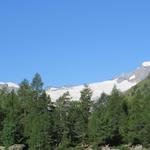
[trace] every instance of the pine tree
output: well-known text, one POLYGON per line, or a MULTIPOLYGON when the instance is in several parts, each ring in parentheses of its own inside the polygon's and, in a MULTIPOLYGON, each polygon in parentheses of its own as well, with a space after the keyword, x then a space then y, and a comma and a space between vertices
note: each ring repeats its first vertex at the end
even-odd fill
POLYGON ((42 91, 43 89, 43 83, 41 77, 39 73, 36 73, 32 81, 31 86, 33 90, 38 91, 42 91))
POLYGON ((74 101, 72 102, 71 102, 68 112, 67 123, 68 133, 68 137, 70 144, 70 146, 75 146, 82 143, 82 135, 84 130, 83 125, 84 122, 82 117, 81 102, 78 102, 74 101))
MULTIPOLYGON (((26 116, 24 119, 24 134, 27 139, 27 143, 31 150, 43 150, 43 149, 47 150, 51 149, 51 135, 50 128, 52 127, 51 122, 51 116, 52 111, 50 109, 49 111, 51 100, 50 102, 50 97, 46 95, 45 91, 42 88, 43 83, 41 79, 39 74, 36 74, 35 77, 34 77, 31 85, 32 89, 30 95, 30 101, 32 102, 27 101, 30 105, 29 111, 28 111, 26 116)), ((26 86, 29 87, 31 86, 26 86)))
POLYGON ((71 98, 69 92, 64 93, 60 98, 59 96, 59 98, 56 102, 55 117, 55 128, 54 130, 57 135, 57 145, 60 145, 58 144, 65 146, 69 144, 68 137, 67 119, 68 115, 69 115, 68 111, 70 106, 70 100, 71 98))
POLYGON ((142 144, 146 146, 148 146, 150 142, 150 134, 149 136, 150 128, 150 113, 149 109, 150 105, 149 93, 147 97, 146 95, 144 96, 139 90, 133 98, 130 104, 131 109, 130 110, 129 115, 128 130, 128 136, 129 142, 131 142, 133 144, 142 144))
POLYGON ((3 123, 3 128, 1 133, 2 133, 3 144, 6 146, 8 146, 12 144, 19 143, 23 142, 24 140, 22 127, 21 118, 23 116, 19 115, 21 114, 21 104, 19 100, 18 101, 18 96, 16 95, 14 91, 11 91, 13 92, 7 94, 7 101, 6 99, 4 106, 5 104, 4 108, 5 106, 5 111, 6 115, 4 120, 3 123))
POLYGON ((94 105, 92 113, 90 118, 89 127, 89 131, 88 129, 89 133, 90 141, 91 142, 95 145, 97 146, 105 144, 109 144, 107 143, 110 135, 109 136, 110 132, 110 126, 108 122, 108 106, 109 96, 104 93, 103 93, 99 99, 94 105))
POLYGON ((109 133, 110 136, 108 142, 110 143, 108 144, 114 145, 121 144, 123 139, 123 138, 120 132, 122 123, 123 117, 126 112, 126 108, 125 110, 123 106, 125 98, 114 86, 114 88, 110 97, 108 105, 108 123, 110 128, 109 133))
POLYGON ((86 84, 84 88, 81 92, 81 96, 80 98, 81 104, 81 110, 83 111, 81 111, 83 119, 83 124, 84 130, 82 134, 83 141, 84 143, 87 142, 88 138, 88 127, 89 119, 91 112, 92 101, 91 100, 92 96, 92 92, 90 88, 89 88, 86 84))

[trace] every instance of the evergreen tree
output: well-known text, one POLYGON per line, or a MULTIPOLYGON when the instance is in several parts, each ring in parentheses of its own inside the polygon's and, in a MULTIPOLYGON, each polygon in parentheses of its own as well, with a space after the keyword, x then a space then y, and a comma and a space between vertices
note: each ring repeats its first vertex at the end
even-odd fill
POLYGON ((23 116, 19 115, 21 114, 21 107, 20 107, 21 105, 18 99, 18 97, 13 90, 12 92, 7 94, 7 101, 5 101, 5 112, 6 114, 5 118, 3 122, 2 136, 3 144, 6 146, 8 146, 12 144, 19 143, 23 142, 24 140, 22 127, 21 118, 23 116))
POLYGON ((86 84, 84 88, 81 92, 81 97, 80 97, 82 114, 83 120, 83 126, 84 130, 82 136, 83 134, 83 142, 86 142, 88 139, 88 127, 89 119, 91 112, 92 101, 91 100, 92 96, 92 92, 90 88, 89 88, 86 84))
POLYGON ((109 96, 103 93, 100 98, 96 103, 94 106, 92 114, 90 120, 89 127, 89 131, 91 142, 96 143, 94 144, 98 146, 101 145, 109 144, 112 145, 117 145, 122 143, 123 139, 122 133, 125 132, 126 128, 124 127, 124 123, 126 120, 127 113, 128 109, 128 107, 126 104, 126 100, 124 96, 114 87, 114 88, 111 95, 109 96))
POLYGON ((89 126, 89 130, 88 130, 89 132, 90 142, 94 143, 94 145, 100 146, 98 145, 108 144, 108 140, 110 135, 110 126, 108 122, 108 106, 109 96, 107 96, 104 92, 99 99, 94 105, 92 113, 90 119, 89 126))
POLYGON ((109 134, 110 135, 109 138, 109 144, 114 145, 121 144, 122 142, 122 137, 120 132, 121 124, 122 124, 121 122, 123 118, 121 117, 123 117, 126 110, 124 110, 123 103, 124 99, 125 99, 123 95, 114 87, 114 88, 110 97, 110 99, 108 105, 108 122, 110 127, 109 134))
POLYGON ((83 125, 84 121, 83 121, 81 106, 81 102, 78 102, 75 101, 71 102, 68 112, 67 122, 68 134, 67 133, 68 137, 70 146, 75 146, 82 143, 82 135, 84 130, 83 125))
POLYGON ((146 146, 148 146, 150 142, 150 134, 149 136, 150 128, 150 113, 149 109, 150 105, 150 97, 145 95, 145 97, 144 98, 140 91, 139 90, 133 98, 130 104, 131 109, 130 110, 128 126, 128 137, 129 141, 133 144, 142 144, 146 146))
POLYGON ((67 123, 67 118, 69 114, 68 112, 70 105, 70 98, 71 100, 69 93, 70 92, 67 92, 63 94, 56 102, 55 117, 55 130, 54 128, 56 135, 57 133, 57 145, 63 145, 65 146, 69 144, 68 139, 68 135, 67 137, 68 132, 67 123))
POLYGON ((79 101, 72 101, 69 92, 64 93, 56 102, 51 102, 50 98, 43 89, 43 83, 39 74, 36 74, 31 84, 26 80, 24 80, 20 83, 20 87, 18 91, 11 91, 6 87, 0 90, 0 144, 7 147, 13 144, 26 144, 30 150, 34 150, 75 149, 78 145, 80 147, 86 144, 90 144, 97 147, 108 144, 113 146, 123 144, 141 144, 149 148, 150 142, 150 95, 149 76, 147 79, 123 94, 114 88, 110 96, 103 93, 99 99, 93 104, 91 100, 92 96, 92 92, 87 85, 81 92, 81 96, 79 101))
POLYGON ((37 73, 33 79, 31 86, 32 86, 31 99, 29 112, 27 114, 24 120, 25 128, 25 133, 24 131, 25 136, 27 139, 27 143, 31 150, 48 150, 51 148, 50 133, 51 124, 50 120, 51 115, 50 114, 51 112, 48 107, 51 102, 50 99, 42 89, 42 81, 39 75, 37 73))
POLYGON ((32 81, 31 86, 33 90, 38 91, 42 91, 43 89, 43 84, 40 74, 36 73, 32 81))

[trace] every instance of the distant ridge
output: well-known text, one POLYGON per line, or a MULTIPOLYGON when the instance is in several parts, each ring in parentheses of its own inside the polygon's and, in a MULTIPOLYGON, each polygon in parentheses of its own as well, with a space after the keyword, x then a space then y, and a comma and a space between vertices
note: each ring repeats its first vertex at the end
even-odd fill
MULTIPOLYGON (((104 92, 107 94, 110 94, 114 86, 116 86, 117 89, 123 92, 127 91, 129 89, 134 86, 147 77, 150 72, 150 61, 144 61, 139 67, 133 71, 129 73, 124 73, 119 76, 116 77, 106 81, 93 83, 87 85, 92 89, 93 93, 92 99, 95 100, 104 92)), ((80 91, 84 88, 84 84, 81 85, 73 86, 53 87, 50 87, 46 88, 46 92, 49 96, 50 95, 52 101, 55 101, 66 92, 68 91, 69 92, 71 97, 72 97, 72 100, 79 100, 80 96, 80 91)), ((0 89, 1 89, 5 87, 10 91, 14 89, 15 90, 19 89, 19 85, 15 83, 11 82, 5 82, 7 83, 1 82, 0 83, 0 89)))
MULTIPOLYGON (((113 80, 102 81, 104 82, 99 82, 88 84, 90 88, 91 88, 93 92, 93 96, 92 99, 95 100, 104 92, 107 94, 110 94, 114 86, 118 87, 116 88, 123 92, 126 91, 137 84, 138 83, 146 78, 150 72, 150 61, 144 61, 139 67, 133 71, 129 73, 125 73, 119 76, 112 79, 113 80)), ((47 89, 46 92, 47 94, 51 96, 52 101, 56 101, 56 99, 57 99, 66 92, 68 91, 69 92, 71 97, 72 97, 72 100, 78 100, 80 97, 80 92, 84 87, 83 83, 82 85, 74 86, 69 86, 71 87, 66 86, 59 88, 54 88, 52 87, 47 89)))

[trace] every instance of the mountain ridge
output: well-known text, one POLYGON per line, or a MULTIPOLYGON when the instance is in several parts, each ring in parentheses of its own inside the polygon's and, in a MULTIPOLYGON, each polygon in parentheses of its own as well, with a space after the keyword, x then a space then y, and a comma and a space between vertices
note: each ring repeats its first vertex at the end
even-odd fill
MULTIPOLYGON (((111 79, 113 80, 108 80, 100 82, 90 83, 92 84, 87 84, 91 89, 93 91, 93 95, 92 99, 94 100, 97 99, 104 91, 106 94, 110 94, 114 86, 116 86, 118 90, 122 91, 123 92, 127 91, 127 90, 136 85, 141 81, 145 79, 148 75, 150 72, 150 61, 146 61, 142 63, 138 68, 131 72, 122 74, 121 75, 114 78, 111 79)), ((80 91, 84 88, 84 84, 80 85, 68 87, 54 88, 52 87, 46 90, 46 93, 51 96, 52 101, 55 101, 66 92, 69 92, 71 97, 72 97, 72 100, 78 100, 80 97, 80 91)))
MULTIPOLYGON (((124 92, 128 90, 132 87, 136 85, 147 77, 150 72, 150 61, 145 61, 136 69, 131 72, 127 73, 124 73, 109 80, 104 81, 100 82, 96 82, 87 84, 91 89, 93 93, 92 99, 95 100, 104 92, 107 94, 110 94, 114 86, 116 86, 116 88, 122 92, 124 92)), ((72 97, 72 100, 79 100, 80 96, 80 91, 84 88, 84 84, 80 84, 82 85, 69 86, 57 87, 50 87, 45 89, 47 94, 51 96, 52 101, 55 101, 66 92, 69 92, 71 97, 72 97)), ((16 90, 19 88, 19 85, 15 83, 11 82, 5 82, 7 83, 1 82, 0 83, 0 89, 4 88, 3 87, 8 89, 9 91, 13 89, 16 90)))

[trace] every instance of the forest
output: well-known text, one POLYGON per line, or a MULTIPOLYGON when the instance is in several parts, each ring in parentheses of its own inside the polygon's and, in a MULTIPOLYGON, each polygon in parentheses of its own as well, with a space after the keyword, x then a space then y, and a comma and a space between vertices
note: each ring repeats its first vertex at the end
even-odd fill
POLYGON ((115 86, 110 96, 104 93, 95 101, 92 101, 92 92, 87 84, 81 92, 80 100, 76 101, 72 100, 68 92, 64 93, 56 102, 52 102, 50 96, 47 95, 43 87, 43 83, 40 75, 36 73, 31 82, 25 79, 20 83, 20 87, 18 91, 13 90, 8 92, 7 88, 2 88, 0 91, 0 145, 7 147, 14 144, 24 144, 30 150, 84 150, 85 145, 91 145, 94 150, 95 150, 104 145, 109 145, 113 147, 118 147, 122 145, 135 145, 140 144, 148 148, 150 145, 150 75, 144 80, 125 93, 118 91, 115 86))

